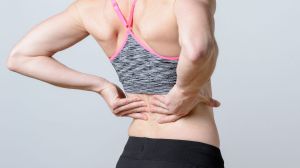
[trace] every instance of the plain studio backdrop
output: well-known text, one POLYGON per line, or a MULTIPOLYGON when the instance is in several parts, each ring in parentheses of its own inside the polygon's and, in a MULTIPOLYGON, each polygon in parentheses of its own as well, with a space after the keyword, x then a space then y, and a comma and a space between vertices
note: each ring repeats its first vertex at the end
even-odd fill
MULTIPOLYGON (((254 0, 248 1, 228 0, 226 1, 217 1, 217 11, 215 16, 216 26, 216 36, 220 50, 217 65, 212 78, 213 97, 221 102, 221 106, 214 109, 216 121, 220 136, 222 152, 226 168, 291 168, 300 167, 300 130, 300 112, 299 108, 300 82, 299 76, 300 72, 300 35, 299 8, 300 2, 296 0, 254 0)), ((69 0, 51 1, 42 0, 38 1, 34 0, 22 1, 21 0, 2 1, 0 8, 1 29, 0 34, 0 53, 1 57, 0 82, 0 168, 113 168, 117 161, 127 140, 127 129, 131 119, 116 117, 112 114, 102 98, 97 94, 85 91, 61 88, 14 73, 6 69, 5 62, 9 52, 19 39, 28 32, 31 27, 54 14, 63 10, 73 1, 69 0)), ((116 83, 122 87, 113 68, 108 59, 92 37, 88 37, 75 45, 55 55, 58 60, 71 68, 87 73, 96 74, 116 83)))

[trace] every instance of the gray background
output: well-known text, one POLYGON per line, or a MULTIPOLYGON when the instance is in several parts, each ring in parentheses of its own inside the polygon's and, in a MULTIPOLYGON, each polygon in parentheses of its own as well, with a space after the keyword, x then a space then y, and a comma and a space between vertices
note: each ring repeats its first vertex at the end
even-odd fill
MULTIPOLYGON (((218 108, 214 108, 215 116, 220 136, 222 154, 227 168, 292 168, 300 166, 299 106, 300 85, 299 74, 300 59, 299 54, 300 35, 299 10, 300 2, 295 0, 256 0, 246 1, 228 0, 217 2, 216 25, 216 35, 220 50, 217 66, 212 78, 213 96, 223 104, 218 108)), ((113 116, 101 97, 91 92, 61 88, 11 72, 5 68, 5 59, 14 45, 33 25, 62 10, 73 1, 69 0, 59 1, 11 0, 1 2, 0 9, 1 30, 0 35, 0 53, 1 57, 0 78, 0 167, 7 168, 97 168, 101 167, 106 168, 114 167, 127 139, 127 128, 131 120, 130 118, 121 118, 113 116)), ((84 72, 99 75, 120 85, 115 72, 99 46, 92 38, 88 37, 72 47, 56 54, 56 58, 69 67, 84 72)))

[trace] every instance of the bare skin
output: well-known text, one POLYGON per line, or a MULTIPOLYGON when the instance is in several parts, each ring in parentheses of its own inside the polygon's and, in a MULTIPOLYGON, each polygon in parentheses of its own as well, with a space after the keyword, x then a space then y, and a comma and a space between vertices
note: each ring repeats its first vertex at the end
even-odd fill
MULTIPOLYGON (((143 136, 155 138, 166 138, 190 140, 204 142, 219 147, 219 138, 213 114, 213 107, 217 107, 221 104, 217 100, 211 99, 212 95, 210 78, 215 65, 217 50, 213 35, 213 22, 212 18, 215 8, 215 2, 207 0, 193 0, 189 1, 183 0, 157 0, 138 0, 135 9, 133 31, 158 53, 162 55, 174 56, 181 55, 177 70, 178 79, 176 84, 167 95, 153 95, 124 93, 118 86, 103 78, 93 75, 81 73, 68 67, 57 61, 53 57, 55 53, 70 47, 89 35, 93 37, 109 58, 120 46, 126 32, 123 26, 114 11, 110 0, 76 0, 66 10, 46 20, 33 28, 17 44, 11 52, 7 64, 9 69, 16 72, 60 87, 78 89, 96 92, 104 99, 116 116, 125 116, 134 118, 128 129, 128 136, 143 136), (189 15, 196 16, 185 20, 184 11, 189 15), (195 19, 201 19, 201 24, 195 19)), ((129 16, 130 2, 118 0, 118 4, 127 19, 129 16)))

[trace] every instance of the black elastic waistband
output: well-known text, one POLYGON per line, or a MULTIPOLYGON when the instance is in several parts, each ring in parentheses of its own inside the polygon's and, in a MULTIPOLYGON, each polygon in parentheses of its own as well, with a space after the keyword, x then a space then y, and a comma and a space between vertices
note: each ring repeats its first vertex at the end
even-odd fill
POLYGON ((217 147, 206 143, 194 141, 174 139, 162 139, 143 137, 129 136, 129 137, 123 151, 122 156, 125 157, 136 159, 162 160, 169 161, 185 163, 199 164, 218 165, 223 165, 224 163, 220 149, 217 147))

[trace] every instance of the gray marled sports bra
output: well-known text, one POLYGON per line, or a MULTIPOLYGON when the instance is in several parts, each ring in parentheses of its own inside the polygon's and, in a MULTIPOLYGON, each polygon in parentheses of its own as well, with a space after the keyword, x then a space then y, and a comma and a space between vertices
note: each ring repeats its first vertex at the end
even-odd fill
POLYGON ((130 93, 153 94, 166 94, 173 87, 176 82, 177 77, 176 73, 176 69, 179 56, 163 56, 157 53, 144 42, 132 31, 132 27, 133 13, 136 2, 136 0, 134 0, 131 8, 129 21, 128 23, 115 0, 111 0, 114 8, 116 12, 126 28, 126 36, 120 48, 117 49, 112 56, 109 57, 110 61, 112 64, 118 75, 118 77, 124 88, 125 92, 130 93))

